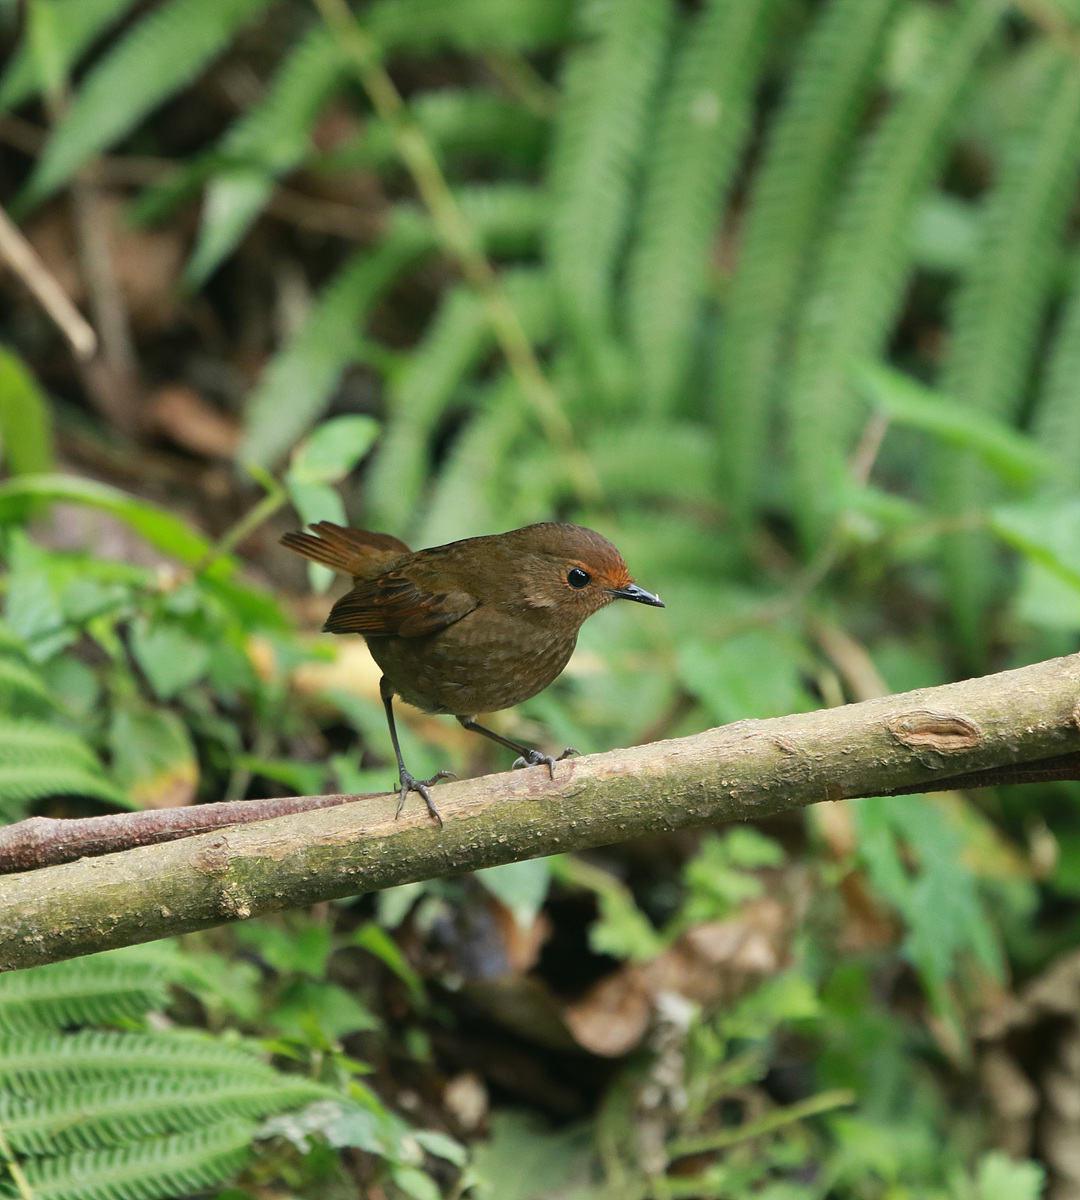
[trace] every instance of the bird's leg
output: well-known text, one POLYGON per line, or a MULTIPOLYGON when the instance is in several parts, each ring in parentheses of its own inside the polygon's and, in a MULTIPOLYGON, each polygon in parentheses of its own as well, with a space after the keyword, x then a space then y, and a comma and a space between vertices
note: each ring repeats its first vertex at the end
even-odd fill
POLYGON ((484 736, 520 754, 520 758, 514 762, 513 767, 545 764, 548 767, 550 778, 554 780, 554 764, 580 752, 569 746, 556 758, 509 739, 477 723, 474 718, 457 716, 459 723, 466 729, 484 736))
POLYGON ((428 789, 441 779, 454 777, 452 772, 444 770, 438 772, 430 779, 421 781, 412 776, 405 767, 399 743, 392 706, 393 691, 384 675, 380 682, 380 691, 386 714, 390 733, 399 769, 400 796, 395 818, 399 817, 403 809, 409 791, 417 792, 424 800, 429 812, 438 822, 441 828, 443 824, 441 816, 432 799, 428 789))

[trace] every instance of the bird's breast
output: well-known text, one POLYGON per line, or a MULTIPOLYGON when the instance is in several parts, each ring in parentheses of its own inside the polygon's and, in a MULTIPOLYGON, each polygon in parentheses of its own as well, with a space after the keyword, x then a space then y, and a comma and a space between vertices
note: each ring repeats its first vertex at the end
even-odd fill
POLYGON ((399 696, 427 712, 467 715, 498 711, 522 702, 548 687, 565 667, 576 645, 577 629, 559 630, 548 621, 523 619, 520 614, 482 606, 445 630, 419 638, 375 637, 369 638, 371 653, 399 696))

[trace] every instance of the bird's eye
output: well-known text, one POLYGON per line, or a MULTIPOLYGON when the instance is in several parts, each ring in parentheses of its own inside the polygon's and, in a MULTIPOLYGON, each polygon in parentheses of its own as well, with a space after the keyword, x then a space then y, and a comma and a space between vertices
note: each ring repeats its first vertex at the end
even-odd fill
POLYGON ((587 586, 592 579, 588 572, 578 567, 574 567, 567 573, 567 581, 572 588, 581 589, 587 586))

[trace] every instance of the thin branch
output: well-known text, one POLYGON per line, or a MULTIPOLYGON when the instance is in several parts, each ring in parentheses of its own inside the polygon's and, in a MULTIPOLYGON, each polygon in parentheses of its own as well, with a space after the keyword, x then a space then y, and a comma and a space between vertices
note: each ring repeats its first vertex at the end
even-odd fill
POLYGON ((0 207, 0 255, 23 282, 57 326, 68 341, 77 359, 85 361, 93 357, 97 348, 97 338, 94 331, 26 238, 4 210, 0 207))
POLYGON ((401 157, 410 172, 444 246, 458 261, 466 278, 480 296, 496 338, 522 394, 533 409, 546 437, 561 452, 580 500, 592 504, 600 503, 603 494, 594 468, 579 447, 559 397, 542 370, 534 348, 499 277, 481 249, 469 223, 445 177, 429 142, 409 115, 404 100, 381 63, 378 44, 356 21, 344 0, 314 0, 328 27, 352 62, 374 108, 393 133, 401 157))
POLYGON ((995 675, 831 709, 767 720, 747 720, 689 737, 560 762, 553 780, 539 767, 439 786, 442 830, 416 805, 395 821, 392 797, 375 797, 0 878, 0 969, 13 969, 205 928, 263 913, 509 862, 618 842, 652 832, 756 818, 823 801, 1000 781, 1032 774, 1044 778, 1080 775, 1080 656, 1074 655, 995 675))
POLYGON ((857 1100, 856 1093, 850 1089, 833 1089, 785 1107, 774 1110, 757 1119, 735 1127, 723 1129, 696 1137, 680 1139, 667 1148, 671 1159, 718 1151, 760 1137, 796 1122, 840 1108, 852 1106, 857 1100))

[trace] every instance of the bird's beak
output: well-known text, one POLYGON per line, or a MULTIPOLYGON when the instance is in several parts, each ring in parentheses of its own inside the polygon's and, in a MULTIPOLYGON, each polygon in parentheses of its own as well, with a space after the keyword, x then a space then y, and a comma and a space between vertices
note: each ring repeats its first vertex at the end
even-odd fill
POLYGON ((643 589, 635 584, 631 583, 622 588, 609 590, 608 594, 615 598, 630 600, 656 607, 666 607, 659 597, 643 589))

